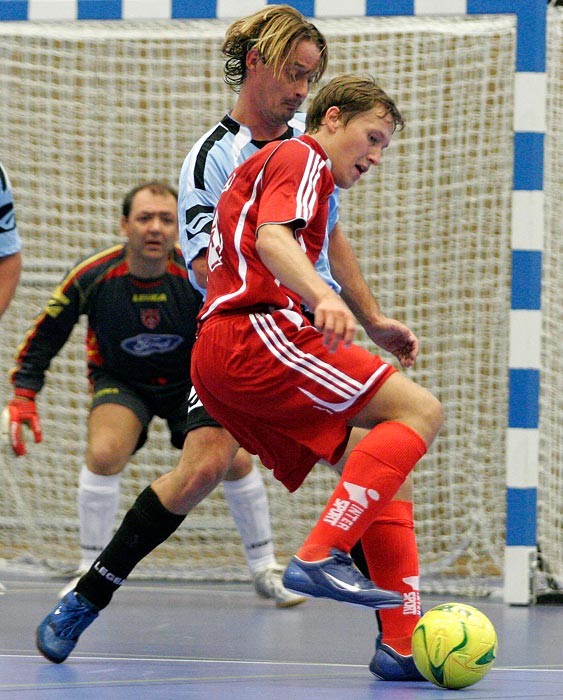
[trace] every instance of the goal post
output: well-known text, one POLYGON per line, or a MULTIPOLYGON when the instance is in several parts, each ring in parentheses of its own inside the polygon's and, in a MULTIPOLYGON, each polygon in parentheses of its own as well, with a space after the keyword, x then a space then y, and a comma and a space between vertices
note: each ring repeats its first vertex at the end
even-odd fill
MULTIPOLYGON (((421 338, 422 354, 411 376, 441 397, 448 418, 443 432, 416 471, 416 518, 425 590, 485 595, 505 585, 506 601, 526 604, 530 595, 529 565, 536 546, 534 529, 519 530, 523 505, 534 526, 537 489, 538 440, 538 426, 514 426, 508 406, 519 407, 520 370, 526 370, 526 404, 533 414, 534 379, 539 371, 539 357, 531 367, 517 347, 539 347, 538 308, 514 308, 517 251, 542 250, 543 191, 527 179, 539 154, 546 115, 532 110, 523 95, 545 93, 545 67, 538 59, 541 19, 528 13, 532 4, 539 14, 539 2, 469 2, 449 16, 434 16, 430 2, 415 3, 411 15, 315 19, 328 40, 331 54, 328 77, 341 72, 370 72, 395 98, 407 118, 407 129, 395 137, 376 174, 343 195, 342 221, 356 249, 365 274, 387 313, 405 320, 421 338), (529 46, 534 61, 522 63, 522 46, 529 46)), ((2 65, 0 79, 8 107, 0 116, 5 142, 2 156, 17 194, 18 222, 26 247, 25 269, 16 300, 2 321, 3 347, 0 384, 1 396, 9 395, 6 377, 12 352, 65 269, 85 253, 116 241, 121 196, 136 182, 157 176, 175 184, 182 160, 194 141, 232 105, 233 96, 223 84, 220 45, 228 20, 219 19, 0 23, 2 65)), ((57 571, 74 566, 78 558, 76 486, 85 443, 87 388, 84 376, 84 327, 79 327, 54 363, 38 402, 46 439, 17 462, 4 451, 0 496, 0 556, 8 561, 46 563, 57 571)), ((246 577, 241 548, 219 488, 194 511, 175 535, 142 563, 136 575, 218 579, 246 577)), ((319 466, 298 493, 290 496, 265 471, 277 553, 283 562, 298 548, 335 484, 332 472, 319 466)), ((155 476, 174 465, 178 455, 169 447, 165 427, 157 421, 147 443, 124 473, 120 514, 155 476)), ((529 266, 523 263, 520 285, 529 288, 529 266)), ((388 3, 367 2, 371 14, 388 3)))
POLYGON ((561 299, 563 260, 563 201, 561 195, 561 186, 563 182, 563 42, 563 8, 560 1, 548 9, 547 56, 547 92, 545 159, 545 234, 542 250, 542 318, 540 360, 541 373, 539 419, 539 473, 537 506, 538 562, 538 575, 533 580, 544 578, 543 590, 538 586, 537 599, 544 595, 546 602, 562 602, 563 582, 563 520, 561 504, 563 489, 563 358, 561 352, 563 341, 563 317, 561 299))

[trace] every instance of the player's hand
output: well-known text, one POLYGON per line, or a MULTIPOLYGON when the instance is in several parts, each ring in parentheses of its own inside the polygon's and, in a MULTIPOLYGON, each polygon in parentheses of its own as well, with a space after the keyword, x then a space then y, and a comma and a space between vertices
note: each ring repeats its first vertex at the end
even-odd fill
POLYGON ((324 345, 328 347, 330 352, 334 352, 341 341, 346 348, 351 344, 354 338, 356 330, 356 320, 349 308, 337 294, 332 292, 317 303, 314 313, 314 324, 317 329, 323 333, 324 339, 324 345))
POLYGON ((16 456, 21 456, 26 454, 26 446, 22 434, 22 429, 24 425, 29 427, 33 434, 36 443, 42 442, 42 434, 40 421, 35 402, 32 398, 21 398, 17 396, 9 401, 7 405, 3 410, 2 419, 3 428, 7 434, 8 440, 16 456))
POLYGON ((366 329, 370 338, 381 348, 393 354, 399 361, 403 368, 408 368, 413 366, 419 351, 419 342, 415 334, 404 324, 396 320, 382 316, 372 328, 366 329))

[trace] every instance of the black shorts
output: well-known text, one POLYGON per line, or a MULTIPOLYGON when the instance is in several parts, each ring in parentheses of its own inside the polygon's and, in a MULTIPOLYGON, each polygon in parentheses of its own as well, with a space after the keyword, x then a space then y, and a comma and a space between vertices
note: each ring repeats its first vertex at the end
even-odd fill
POLYGON ((219 423, 212 418, 203 405, 196 392, 195 388, 192 387, 189 394, 188 403, 188 408, 186 428, 186 433, 201 427, 222 427, 219 423))
POLYGON ((169 428, 171 445, 181 450, 187 432, 188 398, 187 394, 192 385, 176 387, 168 393, 163 393, 160 389, 157 393, 149 390, 140 390, 117 378, 106 371, 98 369, 90 375, 92 390, 91 410, 100 404, 109 403, 121 405, 131 409, 143 426, 135 451, 136 452, 146 443, 149 425, 155 415, 165 420, 169 428))

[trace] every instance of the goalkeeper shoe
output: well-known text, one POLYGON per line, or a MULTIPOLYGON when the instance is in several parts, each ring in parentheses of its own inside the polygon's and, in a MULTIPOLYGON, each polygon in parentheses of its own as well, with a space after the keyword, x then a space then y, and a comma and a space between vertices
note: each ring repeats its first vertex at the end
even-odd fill
POLYGON ((254 585, 256 593, 262 598, 274 600, 277 608, 286 608, 295 606, 305 601, 305 597, 293 593, 285 588, 282 582, 283 567, 274 564, 258 572, 254 577, 254 585))
POLYGON ((403 598, 400 593, 379 588, 371 581, 363 576, 354 565, 350 556, 339 549, 333 548, 328 558, 314 562, 306 562, 294 556, 287 567, 282 580, 285 587, 293 592, 314 597, 327 598, 363 607, 374 608, 394 608, 403 604, 403 598))
POLYGON ((73 650, 83 631, 98 617, 99 611, 81 595, 73 591, 67 594, 45 618, 37 629, 36 642, 38 650, 50 661, 54 663, 62 663, 73 650))
POLYGON ((381 642, 381 634, 376 638, 375 649, 375 653, 369 665, 370 670, 373 675, 383 680, 396 681, 424 681, 425 679, 416 667, 412 655, 403 656, 391 647, 381 642))

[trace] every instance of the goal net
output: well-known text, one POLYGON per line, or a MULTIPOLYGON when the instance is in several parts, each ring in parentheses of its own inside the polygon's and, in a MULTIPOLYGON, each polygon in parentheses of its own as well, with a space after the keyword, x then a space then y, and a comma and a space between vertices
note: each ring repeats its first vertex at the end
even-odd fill
MULTIPOLYGON (((420 357, 410 376, 441 398, 447 421, 434 446, 415 470, 415 514, 425 590, 485 594, 502 581, 505 517, 505 449, 507 421, 515 27, 511 15, 439 18, 407 17, 315 20, 330 42, 329 77, 346 72, 373 74, 406 115, 407 129, 396 135, 379 168, 343 196, 341 219, 384 312, 406 322, 420 338, 420 357)), ((2 321, 0 394, 4 402, 11 394, 7 376, 16 347, 66 269, 86 253, 116 242, 122 195, 145 179, 161 178, 175 184, 186 153, 201 133, 219 120, 235 99, 223 82, 220 48, 227 22, 198 20, 157 22, 0 23, 2 158, 15 188, 18 223, 25 247, 25 268, 16 299, 2 321)), ((0 472, 0 556, 10 565, 29 563, 57 572, 75 567, 79 559, 76 488, 85 448, 88 389, 85 377, 84 325, 79 326, 52 365, 38 401, 45 441, 36 446, 28 436, 28 455, 16 460, 4 447, 0 472)), ((134 575, 241 580, 248 576, 239 539, 220 487, 191 513, 177 533, 142 562, 134 575)), ((336 482, 331 470, 318 466, 298 493, 290 495, 265 471, 277 557, 283 563, 295 552, 316 520, 336 482)), ((146 446, 133 459, 123 475, 119 520, 144 486, 178 461, 163 424, 154 422, 146 446)))

